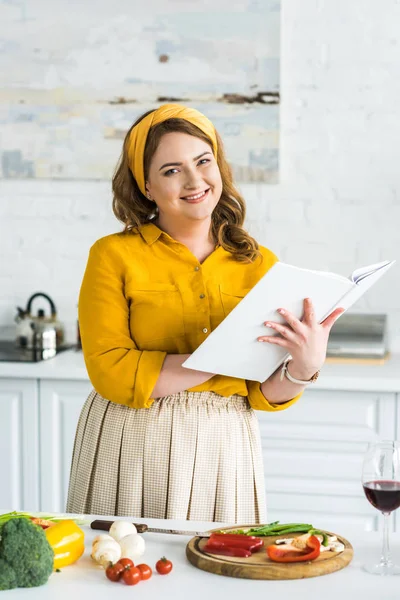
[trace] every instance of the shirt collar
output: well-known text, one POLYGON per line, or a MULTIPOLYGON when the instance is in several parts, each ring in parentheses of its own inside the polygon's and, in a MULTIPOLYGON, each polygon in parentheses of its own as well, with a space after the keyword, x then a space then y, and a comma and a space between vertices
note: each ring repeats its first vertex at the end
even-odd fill
POLYGON ((160 235, 164 232, 153 223, 148 223, 143 225, 138 228, 139 233, 148 245, 152 244, 159 239, 160 235))

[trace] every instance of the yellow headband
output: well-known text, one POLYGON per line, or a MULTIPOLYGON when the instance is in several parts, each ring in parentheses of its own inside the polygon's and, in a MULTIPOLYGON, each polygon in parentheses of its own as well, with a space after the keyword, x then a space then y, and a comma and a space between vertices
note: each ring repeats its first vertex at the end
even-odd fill
POLYGON ((195 109, 189 108, 175 104, 164 104, 141 120, 131 131, 128 144, 128 148, 129 166, 141 192, 146 196, 144 172, 144 154, 148 133, 151 127, 172 118, 180 118, 190 122, 196 126, 212 140, 214 156, 217 152, 217 140, 214 126, 208 118, 195 109))

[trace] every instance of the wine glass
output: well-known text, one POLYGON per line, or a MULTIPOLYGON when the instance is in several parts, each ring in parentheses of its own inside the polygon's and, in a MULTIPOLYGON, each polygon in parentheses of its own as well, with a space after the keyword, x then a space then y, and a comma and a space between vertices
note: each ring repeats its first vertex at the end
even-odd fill
POLYGON ((400 574, 400 566, 393 564, 389 547, 389 521, 391 512, 400 507, 400 443, 396 441, 378 441, 369 445, 364 458, 362 474, 362 483, 365 494, 370 503, 376 508, 381 511, 384 517, 383 540, 382 554, 379 563, 370 565, 364 565, 363 569, 370 573, 381 575, 395 575, 400 574))

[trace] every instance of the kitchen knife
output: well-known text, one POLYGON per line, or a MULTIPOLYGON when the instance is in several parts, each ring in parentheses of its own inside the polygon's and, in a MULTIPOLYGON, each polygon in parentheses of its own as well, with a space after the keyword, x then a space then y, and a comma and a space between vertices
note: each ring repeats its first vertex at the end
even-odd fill
MULTIPOLYGON (((195 537, 210 537, 211 532, 190 531, 186 530, 165 529, 159 528, 148 527, 147 524, 140 523, 133 523, 136 528, 138 533, 152 532, 156 533, 167 534, 181 535, 195 537)), ((91 529, 99 530, 108 531, 113 523, 113 521, 101 520, 95 520, 90 523, 91 529)))

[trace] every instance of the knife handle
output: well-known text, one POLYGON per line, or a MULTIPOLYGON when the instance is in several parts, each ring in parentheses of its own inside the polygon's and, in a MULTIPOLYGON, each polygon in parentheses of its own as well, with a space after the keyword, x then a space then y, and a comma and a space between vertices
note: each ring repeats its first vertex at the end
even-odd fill
MULTIPOLYGON (((105 531, 109 531, 110 528, 114 521, 100 520, 95 520, 90 523, 91 530, 92 529, 101 530, 105 531)), ((136 528, 138 533, 143 533, 147 531, 149 527, 145 524, 140 524, 132 523, 134 524, 136 528)))

